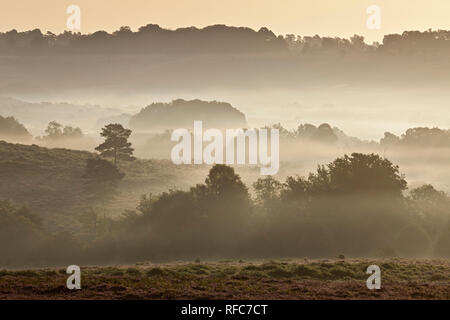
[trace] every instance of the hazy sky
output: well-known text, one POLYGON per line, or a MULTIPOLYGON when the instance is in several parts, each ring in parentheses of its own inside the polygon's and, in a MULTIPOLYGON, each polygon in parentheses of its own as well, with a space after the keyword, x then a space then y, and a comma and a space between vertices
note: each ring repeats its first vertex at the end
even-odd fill
POLYGON ((87 33, 99 30, 113 31, 124 25, 128 25, 134 30, 149 23, 155 23, 167 28, 193 26, 202 27, 213 24, 224 24, 238 26, 247 26, 258 29, 264 25, 278 34, 292 33, 302 35, 312 35, 316 34, 348 37, 355 33, 363 35, 369 40, 380 40, 384 34, 401 32, 405 30, 450 29, 450 0, 281 0, 125 0, 0 0, 0 31, 15 29, 20 31, 38 28, 44 31, 60 32, 66 29, 66 8, 71 4, 80 5, 82 17, 82 32, 87 33), (373 3, 381 8, 382 25, 380 30, 369 30, 366 26, 367 15, 366 8, 373 3))

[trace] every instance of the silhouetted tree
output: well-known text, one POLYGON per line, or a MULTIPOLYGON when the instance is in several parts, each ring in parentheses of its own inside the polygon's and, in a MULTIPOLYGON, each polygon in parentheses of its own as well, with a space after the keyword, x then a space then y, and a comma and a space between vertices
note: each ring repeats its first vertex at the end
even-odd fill
POLYGON ((118 160, 132 161, 136 159, 132 156, 134 149, 130 147, 132 145, 128 140, 132 132, 130 129, 126 129, 120 124, 108 124, 102 129, 101 136, 105 138, 105 141, 94 149, 100 152, 102 157, 112 157, 114 160, 114 164, 117 165, 118 160))
POLYGON ((399 196, 407 187, 407 183, 404 178, 399 172, 399 167, 394 165, 387 159, 383 158, 376 154, 368 154, 354 153, 350 156, 346 155, 337 159, 321 170, 314 175, 312 180, 318 181, 323 180, 328 184, 331 191, 340 193, 353 192, 359 193, 363 192, 375 194, 383 194, 395 196, 399 196))
POLYGON ((241 195, 248 198, 248 192, 247 188, 242 181, 239 175, 237 175, 232 167, 225 165, 219 164, 215 164, 211 169, 205 181, 205 184, 209 192, 218 196, 235 195, 241 195))

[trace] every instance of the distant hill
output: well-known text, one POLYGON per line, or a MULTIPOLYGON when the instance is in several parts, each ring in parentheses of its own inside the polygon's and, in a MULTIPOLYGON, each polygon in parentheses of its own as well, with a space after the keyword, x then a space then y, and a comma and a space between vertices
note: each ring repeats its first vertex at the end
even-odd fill
POLYGON ((180 98, 169 103, 154 103, 144 108, 137 114, 132 117, 129 122, 130 126, 133 130, 148 131, 163 131, 167 129, 186 128, 192 128, 195 120, 203 120, 203 128, 243 128, 247 126, 245 115, 241 112, 233 107, 229 103, 213 101, 192 100, 188 101, 180 98))
POLYGON ((0 139, 4 139, 10 141, 28 141, 32 139, 31 135, 26 128, 13 117, 4 117, 0 115, 0 139))

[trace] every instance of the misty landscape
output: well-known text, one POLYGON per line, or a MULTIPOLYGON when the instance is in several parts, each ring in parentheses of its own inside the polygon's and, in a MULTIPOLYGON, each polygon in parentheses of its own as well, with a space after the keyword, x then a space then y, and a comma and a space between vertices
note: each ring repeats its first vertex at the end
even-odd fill
MULTIPOLYGON (((370 296, 362 291, 353 297, 368 298, 449 298, 447 282, 450 278, 450 139, 450 30, 409 31, 386 35, 381 42, 368 43, 358 34, 348 39, 328 36, 278 35, 264 27, 258 30, 221 25, 168 29, 150 23, 133 32, 128 26, 111 33, 100 31, 84 34, 66 31, 58 34, 37 29, 21 32, 14 30, 0 33, 0 270, 0 298, 8 285, 5 278, 61 276, 59 269, 73 263, 89 266, 95 283, 95 267, 124 282, 148 276, 155 291, 147 295, 134 288, 134 298, 290 298, 280 286, 270 296, 266 282, 249 293, 239 286, 268 278, 297 281, 329 281, 330 292, 302 293, 304 298, 341 298, 338 280, 365 280, 366 259, 374 259, 393 270, 386 283, 390 290, 370 296), (178 127, 193 131, 194 121, 203 121, 203 128, 232 129, 270 128, 279 130, 279 171, 273 176, 260 176, 260 165, 176 164, 171 160, 172 134, 178 127), (239 289, 210 292, 194 289, 188 295, 180 287, 164 288, 158 279, 200 282, 210 280, 225 285, 229 276, 239 289), (426 296, 420 282, 415 292, 400 292, 400 271, 404 266, 418 268, 413 281, 431 281, 433 294, 426 296), (9 271, 37 268, 43 271, 9 271)), ((38 284, 30 281, 30 295, 59 297, 59 291, 39 293, 38 284)), ((23 299, 29 295, 17 287, 12 294, 23 299)), ((117 292, 112 298, 127 298, 126 293, 117 292)), ((79 297, 92 298, 95 293, 83 293, 79 297)))

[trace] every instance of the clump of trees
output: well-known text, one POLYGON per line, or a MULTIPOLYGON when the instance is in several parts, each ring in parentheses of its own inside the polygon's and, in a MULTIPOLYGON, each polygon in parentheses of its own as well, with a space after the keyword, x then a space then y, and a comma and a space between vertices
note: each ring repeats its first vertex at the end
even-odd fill
POLYGON ((69 126, 65 126, 55 121, 51 121, 48 125, 45 131, 46 135, 38 139, 45 142, 54 142, 59 140, 68 139, 78 139, 84 137, 83 131, 79 128, 69 126))
POLYGON ((52 148, 63 148, 70 149, 89 150, 95 146, 95 142, 92 138, 87 136, 83 132, 80 128, 74 127, 68 125, 64 125, 56 121, 51 121, 47 126, 45 130, 45 136, 37 137, 36 140, 37 144, 52 148))
POLYGON ((418 127, 408 129, 405 133, 400 136, 397 136, 389 132, 386 132, 380 142, 381 146, 389 147, 394 146, 409 147, 432 148, 432 147, 439 148, 450 148, 450 130, 440 129, 438 128, 418 127))
POLYGON ((335 144, 338 140, 341 132, 337 127, 332 128, 328 123, 323 123, 318 126, 309 123, 301 124, 295 129, 291 130, 286 129, 282 125, 278 123, 266 128, 278 129, 280 133, 280 137, 285 140, 289 140, 308 141, 327 144, 335 144))
POLYGON ((73 127, 68 125, 63 125, 56 121, 51 121, 45 130, 45 135, 40 137, 36 137, 36 142, 47 147, 54 147, 74 149, 91 149, 94 142, 93 139, 85 135, 81 129, 77 127, 73 127))

